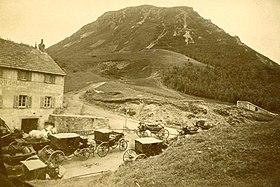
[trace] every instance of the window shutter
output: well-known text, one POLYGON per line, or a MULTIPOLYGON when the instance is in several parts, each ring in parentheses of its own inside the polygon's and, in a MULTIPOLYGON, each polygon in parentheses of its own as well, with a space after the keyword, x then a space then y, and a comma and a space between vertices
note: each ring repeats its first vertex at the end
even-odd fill
POLYGON ((19 96, 17 95, 18 96, 14 96, 14 108, 18 108, 19 104, 19 96))
POLYGON ((4 107, 3 106, 3 102, 2 95, 0 95, 0 108, 4 107))
POLYGON ((29 96, 26 98, 28 99, 27 102, 27 108, 31 108, 32 104, 32 98, 33 97, 29 96))
POLYGON ((53 83, 54 85, 55 81, 55 76, 53 74, 51 77, 51 83, 53 83))
POLYGON ((55 108, 55 97, 52 97, 51 102, 52 100, 51 108, 55 108))
POLYGON ((17 75, 17 79, 20 80, 22 79, 21 76, 22 75, 20 70, 18 70, 17 75))
POLYGON ((45 101, 45 97, 43 96, 41 96, 40 101, 40 108, 44 108, 45 101))
POLYGON ((27 80, 30 81, 32 80, 32 72, 27 72, 28 76, 27 80))

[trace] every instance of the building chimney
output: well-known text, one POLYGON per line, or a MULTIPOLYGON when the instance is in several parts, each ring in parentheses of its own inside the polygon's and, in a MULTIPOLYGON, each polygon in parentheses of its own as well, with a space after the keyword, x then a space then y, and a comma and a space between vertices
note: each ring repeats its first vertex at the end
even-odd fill
POLYGON ((43 39, 41 39, 41 42, 38 46, 40 51, 44 52, 45 50, 45 44, 43 43, 43 39))

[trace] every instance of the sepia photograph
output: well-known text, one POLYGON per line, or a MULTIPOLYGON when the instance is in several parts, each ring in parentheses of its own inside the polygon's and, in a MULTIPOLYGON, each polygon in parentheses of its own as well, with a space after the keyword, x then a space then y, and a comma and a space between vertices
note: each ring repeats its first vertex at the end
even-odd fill
POLYGON ((0 186, 7 187, 220 187, 280 187, 280 0, 274 0, 135 0, 0 0, 0 186))

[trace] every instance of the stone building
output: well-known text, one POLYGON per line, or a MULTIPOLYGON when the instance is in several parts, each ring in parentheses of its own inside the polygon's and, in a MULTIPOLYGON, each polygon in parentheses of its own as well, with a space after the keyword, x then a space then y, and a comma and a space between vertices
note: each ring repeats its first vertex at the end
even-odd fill
POLYGON ((63 101, 64 81, 65 73, 48 54, 39 50, 24 44, 19 44, 6 40, 0 39, 0 118, 2 118, 11 129, 21 129, 27 132, 31 131, 33 129, 42 129, 49 116, 54 110, 56 108, 62 107, 63 101))
POLYGON ((237 107, 240 108, 246 109, 249 110, 260 113, 264 114, 273 115, 278 115, 274 113, 273 113, 262 108, 250 102, 246 101, 237 101, 237 107))

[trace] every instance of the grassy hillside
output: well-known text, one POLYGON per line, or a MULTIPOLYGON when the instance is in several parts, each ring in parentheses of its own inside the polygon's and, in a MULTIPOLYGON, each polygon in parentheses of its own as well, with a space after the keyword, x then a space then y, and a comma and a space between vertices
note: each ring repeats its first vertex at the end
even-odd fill
POLYGON ((149 50, 145 50, 136 52, 126 52, 105 54, 95 55, 89 55, 79 56, 76 54, 71 54, 75 56, 69 56, 61 58, 55 58, 56 62, 63 68, 65 69, 67 73, 65 87, 65 92, 69 91, 76 90, 83 87, 92 82, 95 82, 113 79, 120 79, 127 80, 131 79, 148 78, 154 74, 162 71, 174 66, 184 66, 190 64, 196 67, 205 67, 206 65, 184 55, 174 52, 166 50, 156 49, 149 50))
POLYGON ((280 139, 280 122, 279 118, 271 121, 266 117, 258 116, 253 113, 247 113, 243 118, 245 122, 236 123, 232 126, 227 123, 220 124, 206 132, 202 132, 198 134, 182 138, 176 142, 161 154, 142 161, 137 161, 132 164, 121 167, 114 173, 105 174, 101 176, 55 181, 37 181, 32 183, 38 186, 58 186, 63 187, 78 186, 97 186, 101 187, 120 186, 126 187, 127 186, 156 187, 183 186, 198 187, 207 186, 257 186, 264 187, 266 186, 275 187, 280 185, 280 159, 279 155, 280 149, 279 143, 280 139))

